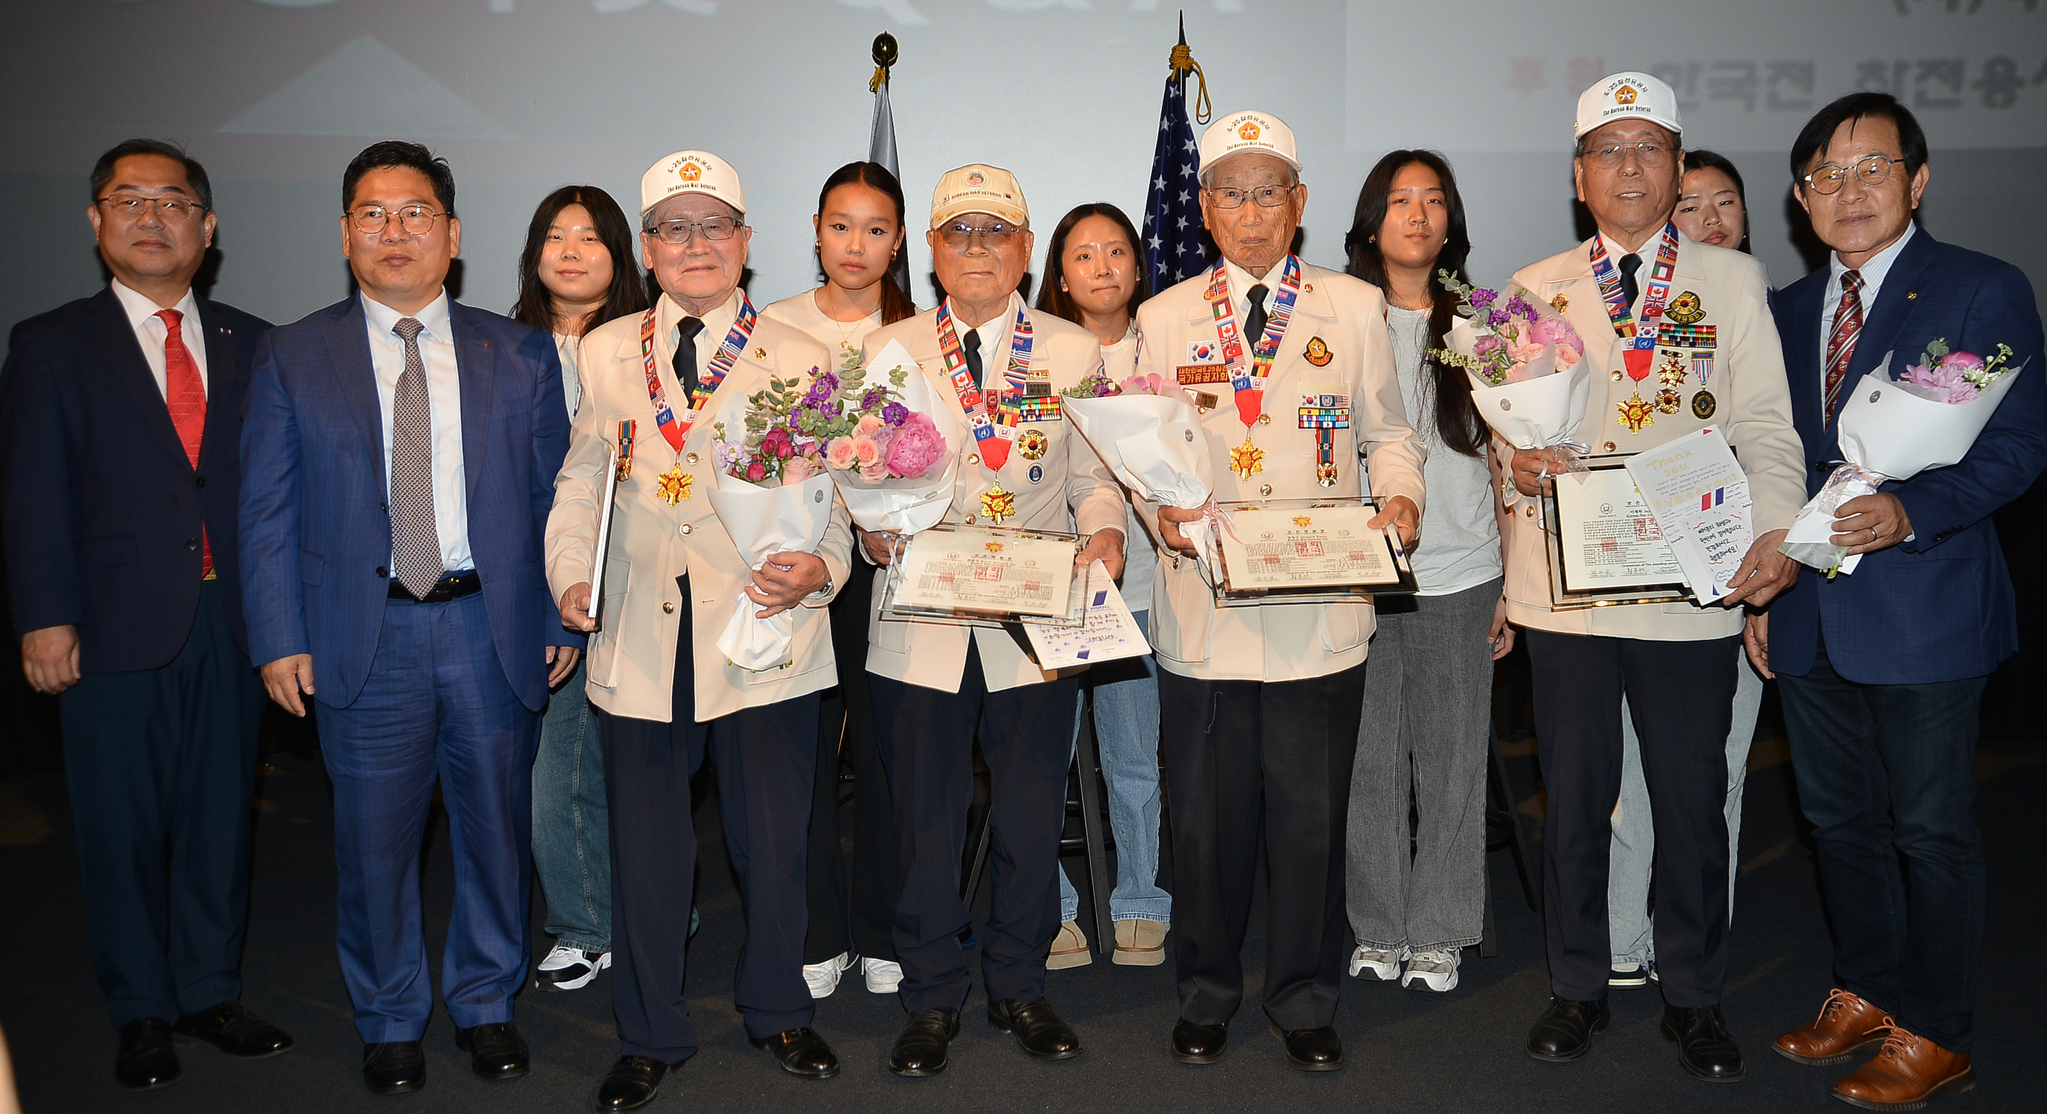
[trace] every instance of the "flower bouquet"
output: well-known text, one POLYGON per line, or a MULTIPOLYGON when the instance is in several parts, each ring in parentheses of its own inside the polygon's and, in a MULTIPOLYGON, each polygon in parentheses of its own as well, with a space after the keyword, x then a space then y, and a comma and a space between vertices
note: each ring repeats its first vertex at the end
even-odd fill
MULTIPOLYGON (((771 378, 768 388, 728 407, 714 424, 714 486, 708 494, 719 519, 749 567, 758 570, 770 555, 782 552, 815 552, 831 518, 833 483, 823 463, 818 428, 829 424, 828 402, 837 385, 835 377, 813 368, 807 390, 801 378, 771 378)), ((791 610, 763 620, 755 614, 761 607, 742 590, 716 645, 728 660, 747 670, 771 669, 786 661, 793 641, 795 615, 791 610)))
POLYGON ((1970 352, 1951 352, 1943 338, 1931 343, 1918 364, 1909 366, 1895 382, 1888 373, 1894 353, 1887 353, 1877 369, 1863 377, 1840 404, 1837 440, 1845 460, 1797 515, 1780 550, 1797 561, 1829 575, 1852 573, 1862 558, 1831 542, 1837 509, 1847 500, 1876 492, 1885 482, 1908 480, 1922 471, 1953 465, 1963 459, 2024 366, 2009 367, 2012 348, 2002 343, 1988 360, 1970 352))
POLYGON ((902 344, 892 341, 876 355, 869 366, 885 369, 886 384, 866 384, 866 372, 857 356, 848 360, 830 398, 833 418, 817 427, 824 469, 837 486, 855 524, 869 532, 911 534, 941 522, 953 498, 959 456, 953 450, 964 431, 956 400, 937 394, 902 344))
POLYGON ((1516 449, 1581 448, 1571 441, 1585 415, 1591 387, 1592 368, 1584 358, 1585 345, 1567 321, 1524 291, 1511 288, 1503 302, 1498 291, 1473 287, 1440 269, 1438 282, 1460 298, 1459 321, 1450 331, 1445 348, 1429 350, 1430 358, 1466 370, 1472 384, 1474 405, 1487 424, 1516 449))
MULTIPOLYGON (((1157 374, 1136 374, 1116 383, 1100 370, 1061 392, 1063 412, 1121 482, 1149 503, 1187 510, 1209 507, 1213 491, 1213 462, 1198 410, 1187 400, 1166 393, 1166 382, 1157 374)), ((1185 530, 1207 567, 1214 568, 1210 530, 1185 530)))

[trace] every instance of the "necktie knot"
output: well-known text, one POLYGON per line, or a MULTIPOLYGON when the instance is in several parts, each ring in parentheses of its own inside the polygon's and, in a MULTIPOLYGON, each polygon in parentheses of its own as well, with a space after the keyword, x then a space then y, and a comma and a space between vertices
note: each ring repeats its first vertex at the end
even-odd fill
POLYGON ((981 353, 982 339, 978 330, 970 330, 963 342, 963 354, 967 365, 973 376, 977 389, 982 385, 984 378, 983 370, 984 364, 981 353))
POLYGON ((170 336, 179 336, 181 331, 182 312, 175 309, 164 309, 157 312, 154 316, 160 318, 165 322, 170 336))
POLYGON ((408 317, 400 320, 395 324, 392 331, 407 342, 414 342, 424 330, 424 324, 416 318, 408 317))
POLYGON ((681 339, 692 339, 704 330, 706 324, 701 319, 693 316, 686 316, 679 324, 680 335, 681 339))
POLYGON ((1642 265, 1642 260, 1640 256, 1631 254, 1623 257, 1618 265, 1621 272, 1628 277, 1633 277, 1642 265))
POLYGON ((1257 313, 1263 309, 1265 299, 1269 292, 1269 288, 1261 283, 1252 286, 1247 293, 1248 313, 1257 313))
POLYGON ((1845 293, 1858 294, 1863 282, 1857 270, 1845 270, 1842 275, 1842 286, 1845 293))
POLYGON ((1246 316, 1244 335, 1244 341, 1256 347, 1261 340, 1268 322, 1268 314, 1264 303, 1269 288, 1261 283, 1252 286, 1247 293, 1248 310, 1246 316))

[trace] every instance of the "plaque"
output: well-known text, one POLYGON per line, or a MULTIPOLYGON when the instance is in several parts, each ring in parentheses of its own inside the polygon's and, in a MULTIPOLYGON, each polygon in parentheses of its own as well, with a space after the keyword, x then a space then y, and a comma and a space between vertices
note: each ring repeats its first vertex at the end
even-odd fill
POLYGON ((1069 595, 1073 589, 1074 561, 1081 545, 1075 534, 996 527, 940 524, 899 539, 888 570, 882 610, 891 617, 975 624, 1006 623, 1028 618, 1047 626, 1080 626, 1081 618, 1071 614, 1069 595))
POLYGON ((1590 607, 1677 602, 1691 598, 1680 565, 1626 466, 1627 455, 1592 458, 1583 470, 1553 475, 1554 493, 1543 496, 1553 611, 1577 610, 1590 607))
POLYGON ((1217 606, 1295 603, 1368 602, 1377 594, 1412 594, 1418 590, 1409 560, 1391 527, 1374 529, 1366 525, 1380 510, 1376 500, 1339 499, 1327 500, 1291 499, 1218 504, 1216 540, 1220 571, 1213 589, 1217 606))

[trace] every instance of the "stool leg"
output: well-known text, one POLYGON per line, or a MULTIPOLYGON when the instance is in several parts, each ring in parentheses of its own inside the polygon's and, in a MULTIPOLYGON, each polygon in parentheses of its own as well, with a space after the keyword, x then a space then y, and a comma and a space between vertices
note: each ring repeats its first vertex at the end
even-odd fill
POLYGON ((1484 888, 1484 916, 1481 939, 1478 946, 1478 954, 1480 958, 1493 958, 1498 954, 1499 948, 1495 919, 1493 893, 1490 878, 1489 854, 1482 877, 1484 888))

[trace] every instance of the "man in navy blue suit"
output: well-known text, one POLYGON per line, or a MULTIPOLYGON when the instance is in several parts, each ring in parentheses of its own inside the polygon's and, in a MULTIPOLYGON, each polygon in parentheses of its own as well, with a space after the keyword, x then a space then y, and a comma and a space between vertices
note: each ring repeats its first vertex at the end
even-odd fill
POLYGON ((166 1086, 182 1076, 172 1036, 201 1039, 236 1057, 269 1056, 291 1048, 292 1038, 241 1006, 240 956, 247 922, 250 814, 262 696, 250 665, 235 573, 240 412, 253 348, 268 322, 194 294, 191 285, 217 227, 208 177, 200 164, 169 143, 137 138, 103 154, 91 174, 90 220, 111 279, 108 289, 18 324, 0 378, 4 526, 10 599, 28 682, 39 692, 59 695, 67 780, 77 835, 94 964, 120 1037, 115 1079, 130 1090, 166 1086))
POLYGON ((1970 1054, 1985 914, 1986 868, 1974 811, 1974 761, 1985 678, 2018 647, 2013 591, 1991 515, 2028 489, 2047 464, 2047 387, 2043 387, 2042 328, 2031 286, 2017 267, 1934 239, 1912 219, 1930 175, 1926 138, 1911 113, 1888 94, 1856 92, 1823 108, 1802 130, 1790 155, 1796 194, 1820 239, 1834 249, 1830 265, 1784 290, 1774 302, 1812 494, 1841 461, 1837 420, 1844 397, 1890 353, 1894 370, 1916 362, 1933 341, 1986 356, 2006 343, 2021 374, 1962 461, 1841 504, 1831 541, 1864 558, 1853 574, 1807 578, 1747 623, 1748 652, 1764 676, 1778 675, 1801 806, 1814 826, 1822 889, 1835 937, 1835 987, 1813 1022, 1778 1038, 1776 1050, 1802 1064, 1840 1063, 1865 1044, 1882 1043, 1877 1056, 1834 1085, 1835 1096, 1868 1109, 1909 1109, 1974 1085, 1970 1054))
POLYGON ((418 860, 436 779, 448 812, 455 865, 454 907, 442 969, 442 993, 474 1072, 489 1080, 526 1075, 530 1056, 511 1019, 529 960, 530 773, 549 685, 571 673, 584 639, 563 629, 543 576, 541 540, 569 439, 558 355, 549 335, 450 300, 443 283, 461 241, 449 166, 417 144, 383 141, 360 152, 344 174, 341 234, 360 294, 267 334, 257 349, 243 430, 242 565, 251 654, 272 699, 299 716, 312 695, 335 800, 339 953, 364 1046, 363 1079, 378 1094, 418 1090, 425 1081, 420 1040, 433 1005, 421 914, 418 860))

